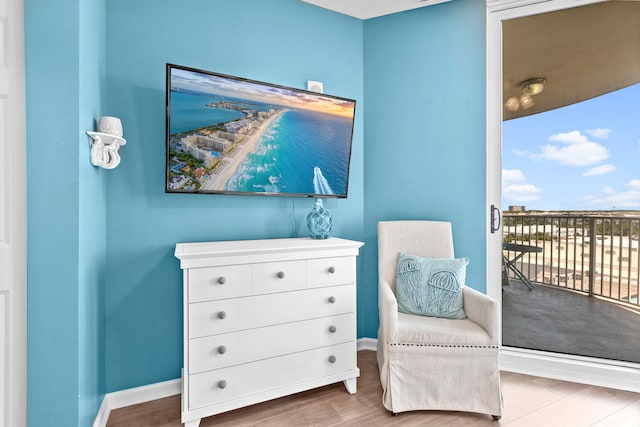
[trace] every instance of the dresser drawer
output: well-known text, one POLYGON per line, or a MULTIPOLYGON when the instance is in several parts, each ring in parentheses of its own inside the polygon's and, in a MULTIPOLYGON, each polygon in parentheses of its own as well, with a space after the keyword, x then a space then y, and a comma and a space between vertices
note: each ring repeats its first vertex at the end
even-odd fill
POLYGON ((252 285, 253 294, 259 294, 281 292, 306 288, 306 260, 301 260, 297 261, 276 262, 252 264, 253 274, 253 287, 252 285))
POLYGON ((307 283, 309 288, 314 287, 335 285, 352 284, 355 280, 355 269, 356 265, 354 257, 333 257, 331 258, 325 258, 311 259, 307 261, 307 283))
POLYGON ((340 315, 241 331, 193 339, 189 340, 189 374, 240 364, 315 348, 322 347, 355 340, 356 336, 355 325, 355 313, 340 315))
POLYGON ((301 382, 350 370, 356 369, 356 348, 355 341, 343 344, 290 354, 281 357, 271 358, 255 362, 202 373, 189 376, 189 389, 188 406, 189 410, 197 409, 210 405, 239 398, 251 394, 258 393, 301 382))
POLYGON ((344 285, 274 294, 270 294, 189 304, 188 311, 188 337, 193 338, 291 322, 354 312, 356 304, 355 285, 344 285))
POLYGON ((227 266, 200 268, 196 268, 188 270, 188 282, 189 302, 195 302, 226 298, 236 297, 249 295, 251 291, 252 276, 251 265, 232 265, 227 266))

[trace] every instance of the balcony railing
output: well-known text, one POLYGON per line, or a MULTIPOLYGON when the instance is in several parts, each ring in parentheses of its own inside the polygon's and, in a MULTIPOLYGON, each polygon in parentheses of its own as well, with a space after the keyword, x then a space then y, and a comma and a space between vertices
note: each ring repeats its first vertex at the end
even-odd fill
MULTIPOLYGON (((536 246, 542 248, 541 252, 524 254, 516 263, 516 267, 533 283, 549 285, 584 293, 590 296, 598 296, 639 309, 640 305, 638 298, 640 261, 638 255, 640 231, 640 216, 626 216, 620 213, 607 215, 539 214, 504 214, 503 219, 503 236, 504 242, 536 246)), ((509 260, 514 258, 519 254, 505 250, 504 254, 509 260)))

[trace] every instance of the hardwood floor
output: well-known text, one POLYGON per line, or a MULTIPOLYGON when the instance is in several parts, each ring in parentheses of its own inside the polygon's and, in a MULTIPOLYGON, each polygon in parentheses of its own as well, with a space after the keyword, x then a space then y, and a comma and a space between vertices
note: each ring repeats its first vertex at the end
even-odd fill
MULTIPOLYGON (((375 355, 373 351, 359 351, 358 362, 361 372, 358 382, 358 393, 349 396, 342 383, 328 386, 217 415, 202 420, 201 427, 222 426, 368 426, 451 426, 582 427, 586 426, 603 427, 640 427, 640 394, 511 373, 502 371, 502 383, 504 402, 502 419, 498 422, 492 421, 490 416, 481 414, 435 411, 422 411, 402 413, 395 417, 385 410, 381 402, 381 391, 375 355)), ((168 427, 180 426, 180 394, 162 399, 111 411, 107 427, 168 427)))

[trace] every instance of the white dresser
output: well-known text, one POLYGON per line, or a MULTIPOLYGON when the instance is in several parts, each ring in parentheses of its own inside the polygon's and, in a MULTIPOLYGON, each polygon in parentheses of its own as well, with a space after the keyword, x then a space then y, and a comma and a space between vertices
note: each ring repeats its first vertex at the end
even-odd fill
POLYGON ((359 370, 356 363, 356 257, 363 243, 337 238, 315 240, 308 238, 296 238, 176 244, 175 254, 183 270, 184 290, 184 361, 182 397, 182 421, 188 427, 198 427, 201 418, 316 387, 343 381, 349 393, 355 393, 359 370))

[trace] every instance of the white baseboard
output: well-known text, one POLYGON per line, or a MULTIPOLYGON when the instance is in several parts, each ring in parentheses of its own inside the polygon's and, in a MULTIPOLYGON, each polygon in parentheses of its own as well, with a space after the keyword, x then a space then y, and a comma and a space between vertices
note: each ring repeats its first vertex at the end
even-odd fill
POLYGON ((119 391, 106 394, 100 407, 99 411, 93 424, 93 427, 106 427, 110 412, 116 409, 146 402, 175 395, 181 393, 181 378, 166 381, 119 391))
POLYGON ((599 359, 531 350, 505 347, 500 350, 500 369, 506 371, 585 384, 636 392, 640 392, 640 364, 599 359))
POLYGON ((357 351, 365 350, 376 351, 377 347, 377 339, 373 338, 361 338, 357 340, 357 351))
POLYGON ((111 409, 108 407, 106 395, 103 399, 93 424, 93 427, 106 427, 111 409))

